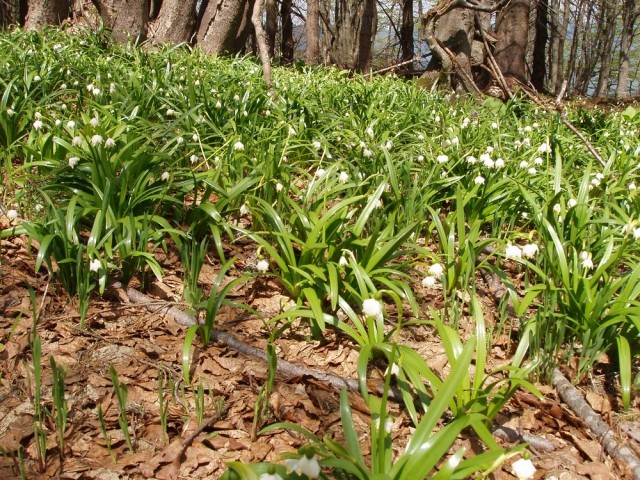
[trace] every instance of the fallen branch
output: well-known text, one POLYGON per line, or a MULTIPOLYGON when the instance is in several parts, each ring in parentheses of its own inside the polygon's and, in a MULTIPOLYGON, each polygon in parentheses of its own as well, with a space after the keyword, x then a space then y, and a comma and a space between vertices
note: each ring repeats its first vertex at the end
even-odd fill
MULTIPOLYGON (((277 372, 288 377, 302 377, 307 376, 329 384, 338 390, 345 388, 349 391, 359 392, 359 384, 357 380, 323 372, 319 372, 278 358, 277 363, 277 372)), ((144 305, 149 311, 172 316, 177 323, 184 326, 198 325, 197 319, 175 307, 166 304, 162 304, 133 288, 129 287, 125 289, 120 282, 114 282, 111 287, 125 293, 129 300, 133 303, 144 305)), ((214 329, 212 333, 213 340, 224 344, 239 353, 259 360, 268 363, 268 358, 266 352, 245 343, 229 332, 214 329)), ((402 395, 397 391, 391 388, 388 398, 397 402, 402 402, 402 395)))
POLYGON ((552 382, 560 397, 571 409, 574 413, 584 420, 592 432, 600 442, 606 452, 614 459, 625 464, 631 471, 633 480, 640 480, 640 460, 630 448, 626 446, 619 446, 615 439, 615 433, 587 403, 580 392, 570 383, 558 369, 554 369, 552 382))

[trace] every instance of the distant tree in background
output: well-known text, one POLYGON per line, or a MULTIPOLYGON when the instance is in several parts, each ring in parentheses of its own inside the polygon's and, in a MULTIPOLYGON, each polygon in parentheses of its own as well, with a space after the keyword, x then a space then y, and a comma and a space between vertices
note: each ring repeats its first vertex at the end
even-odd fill
POLYGON ((255 31, 264 31, 265 58, 285 65, 301 59, 310 65, 325 64, 360 72, 382 69, 403 74, 423 73, 441 86, 474 92, 503 92, 522 84, 555 95, 565 81, 570 95, 625 98, 638 92, 638 68, 640 54, 634 50, 635 30, 640 11, 637 0, 381 0, 260 0, 255 24, 251 20, 257 0, 0 0, 0 25, 5 28, 16 24, 32 30, 68 20, 88 23, 96 29, 100 23, 112 31, 116 42, 187 43, 214 55, 262 52, 255 31), (430 56, 425 64, 423 54, 430 56))

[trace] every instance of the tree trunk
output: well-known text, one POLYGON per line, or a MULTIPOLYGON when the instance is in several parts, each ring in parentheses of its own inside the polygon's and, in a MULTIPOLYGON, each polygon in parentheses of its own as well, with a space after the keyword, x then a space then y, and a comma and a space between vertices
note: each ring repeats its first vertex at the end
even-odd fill
POLYGON ((22 18, 20 4, 20 0, 0 0, 0 28, 5 28, 11 25, 20 25, 22 18))
POLYGON ((308 65, 318 65, 320 62, 319 35, 319 0, 309 0, 307 3, 307 14, 305 26, 306 44, 305 60, 308 65))
MULTIPOLYGON (((580 40, 580 36, 578 33, 579 24, 581 26, 584 13, 584 0, 579 3, 575 22, 573 26, 572 41, 565 77, 565 78, 569 84, 568 92, 573 92, 577 83, 576 72, 576 68, 578 52, 578 47, 580 40)), ((556 85, 556 89, 560 87, 556 85)))
POLYGON ((136 43, 142 43, 146 38, 148 29, 149 9, 149 2, 146 0, 92 0, 97 9, 104 24, 108 28, 112 30, 114 40, 118 43, 126 43, 129 41, 136 43))
POLYGON ((215 55, 239 53, 243 51, 247 39, 250 32, 252 3, 247 0, 211 0, 206 5, 197 35, 197 42, 205 53, 215 55))
POLYGON ((531 78, 531 82, 535 89, 540 92, 546 91, 545 84, 547 70, 546 69, 546 53, 548 37, 548 28, 549 24, 548 13, 548 0, 538 0, 536 9, 535 36, 533 51, 533 61, 531 78))
POLYGON ((163 0, 156 19, 153 24, 153 28, 154 34, 152 39, 154 42, 176 44, 187 42, 191 42, 195 32, 196 22, 196 7, 198 0, 163 0))
POLYGON ((28 30, 35 30, 47 25, 59 25, 64 19, 68 18, 70 11, 70 0, 29 0, 28 5, 28 11, 24 27, 28 30))
POLYGON ((331 59, 338 67, 362 72, 369 69, 371 58, 375 9, 375 0, 337 0, 335 6, 335 31, 331 43, 331 59))
POLYGON ((276 0, 266 0, 265 3, 266 18, 265 31, 266 41, 269 58, 275 58, 275 49, 278 23, 277 14, 276 0))
POLYGON ((496 61, 503 75, 513 77, 521 81, 526 83, 526 75, 527 71, 526 60, 526 52, 529 35, 529 19, 531 4, 531 0, 513 0, 498 13, 496 33, 497 39, 495 55, 496 61))
POLYGON ((281 0, 281 10, 282 32, 281 61, 286 65, 293 63, 295 46, 293 38, 292 6, 292 0, 281 0))
MULTIPOLYGON (((401 57, 401 61, 404 62, 412 60, 415 56, 414 41, 414 15, 413 17, 414 4, 413 0, 402 0, 402 22, 400 30, 401 57)), ((408 71, 413 71, 413 63, 403 66, 403 70, 408 71)))
POLYGON ((598 82, 596 88, 595 96, 599 98, 605 98, 608 96, 612 57, 612 53, 616 26, 616 6, 607 2, 603 5, 604 9, 604 18, 600 18, 603 26, 600 30, 603 36, 602 45, 600 51, 600 71, 598 77, 598 82))
POLYGON ((630 94, 629 76, 631 47, 634 33, 634 26, 640 12, 636 4, 636 0, 625 0, 623 6, 623 26, 621 34, 620 53, 620 58, 617 83, 616 96, 619 99, 627 98, 630 94))

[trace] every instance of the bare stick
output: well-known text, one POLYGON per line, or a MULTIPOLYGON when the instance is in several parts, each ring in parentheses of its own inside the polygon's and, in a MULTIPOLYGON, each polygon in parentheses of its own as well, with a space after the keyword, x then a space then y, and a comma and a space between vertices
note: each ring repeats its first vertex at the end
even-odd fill
POLYGON ((564 376, 558 369, 554 369, 552 382, 562 400, 568 405, 575 414, 582 418, 610 456, 616 460, 622 462, 630 468, 633 480, 640 480, 640 460, 630 448, 626 446, 619 446, 614 438, 615 434, 596 412, 587 404, 582 395, 564 376))

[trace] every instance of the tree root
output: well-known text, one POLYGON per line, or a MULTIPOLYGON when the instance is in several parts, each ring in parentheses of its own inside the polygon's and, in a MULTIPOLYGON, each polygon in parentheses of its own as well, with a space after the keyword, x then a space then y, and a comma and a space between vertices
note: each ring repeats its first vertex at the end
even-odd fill
POLYGON ((606 452, 614 459, 625 464, 631 471, 633 480, 640 480, 640 460, 630 448, 626 446, 619 446, 614 438, 615 434, 596 412, 587 404, 582 395, 566 378, 558 369, 554 369, 552 382, 560 397, 571 409, 574 413, 584 420, 592 432, 600 442, 606 452))

